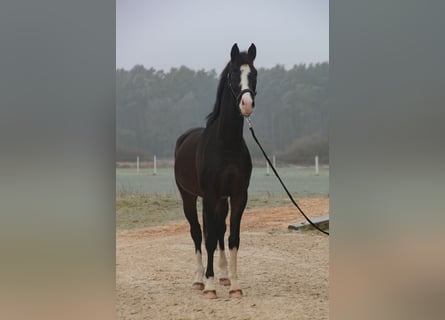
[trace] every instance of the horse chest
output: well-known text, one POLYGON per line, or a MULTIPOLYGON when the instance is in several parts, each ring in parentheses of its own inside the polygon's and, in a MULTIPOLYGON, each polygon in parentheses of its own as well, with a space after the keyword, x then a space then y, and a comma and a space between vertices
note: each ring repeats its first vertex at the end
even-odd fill
POLYGON ((225 197, 231 196, 233 194, 243 185, 245 184, 245 179, 241 173, 239 168, 236 166, 228 166, 220 171, 215 177, 214 191, 218 196, 225 197))
POLYGON ((249 170, 249 163, 243 153, 237 152, 214 152, 209 154, 203 161, 202 166, 208 174, 216 176, 233 176, 242 175, 242 173, 249 170))
POLYGON ((202 179, 202 185, 204 190, 215 194, 219 197, 228 197, 238 192, 242 188, 247 188, 249 181, 251 169, 244 161, 240 161, 239 157, 235 158, 231 157, 225 157, 218 160, 216 166, 209 167, 203 172, 202 179))

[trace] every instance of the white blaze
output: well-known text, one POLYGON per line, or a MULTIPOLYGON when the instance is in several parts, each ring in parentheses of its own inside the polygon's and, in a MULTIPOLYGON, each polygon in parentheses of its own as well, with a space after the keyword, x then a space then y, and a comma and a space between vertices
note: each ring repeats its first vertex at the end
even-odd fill
MULTIPOLYGON (((240 100, 240 104, 239 107, 243 115, 250 115, 253 111, 253 101, 250 93, 246 92, 242 96, 240 100)), ((241 91, 245 89, 249 89, 249 84, 248 75, 250 74, 251 70, 248 64, 245 64, 240 67, 241 75, 240 85, 241 87, 241 91)))
POLYGON ((249 85, 248 79, 248 75, 249 75, 251 71, 249 65, 245 64, 240 67, 241 75, 241 83, 240 81, 241 90, 247 89, 249 88, 248 83, 249 85))

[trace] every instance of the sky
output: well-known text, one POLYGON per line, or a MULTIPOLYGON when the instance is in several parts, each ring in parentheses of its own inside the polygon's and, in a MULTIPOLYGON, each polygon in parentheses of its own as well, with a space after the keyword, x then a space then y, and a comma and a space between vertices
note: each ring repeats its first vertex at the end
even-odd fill
POLYGON ((230 51, 233 44, 237 43, 241 51, 246 51, 252 42, 256 45, 257 51, 255 66, 269 68, 279 64, 289 69, 295 64, 324 62, 329 60, 329 0, 272 0, 268 1, 238 0, 211 1, 195 0, 116 0, 116 67, 130 70, 135 64, 141 64, 148 68, 162 69, 166 71, 184 65, 195 70, 215 70, 219 73, 230 59, 230 51))

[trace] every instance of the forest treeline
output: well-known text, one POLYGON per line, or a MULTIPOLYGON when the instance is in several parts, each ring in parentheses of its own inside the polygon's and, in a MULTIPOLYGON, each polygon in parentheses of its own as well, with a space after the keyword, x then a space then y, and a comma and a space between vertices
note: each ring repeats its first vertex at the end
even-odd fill
MULTIPOLYGON (((195 71, 185 67, 173 68, 168 72, 151 68, 147 69, 141 65, 137 65, 130 70, 118 69, 116 73, 117 111, 117 142, 116 157, 118 161, 133 161, 138 156, 145 160, 150 160, 154 154, 160 158, 173 158, 175 145, 177 137, 189 128, 205 126, 205 118, 213 109, 219 77, 215 71, 195 71)), ((287 70, 279 65, 269 69, 258 68, 257 94, 254 113, 251 118, 257 135, 269 155, 276 154, 277 160, 293 163, 312 163, 315 155, 319 156, 321 163, 328 163, 328 87, 329 63, 324 63, 295 65, 292 69, 287 70)), ((262 157, 245 125, 245 138, 252 156, 259 159, 262 157)))

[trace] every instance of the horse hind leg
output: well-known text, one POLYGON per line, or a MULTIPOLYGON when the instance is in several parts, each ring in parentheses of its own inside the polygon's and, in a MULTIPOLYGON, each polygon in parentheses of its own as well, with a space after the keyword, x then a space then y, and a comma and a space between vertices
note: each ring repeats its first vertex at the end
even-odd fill
POLYGON ((219 284, 225 286, 229 286, 230 282, 228 270, 228 261, 225 252, 224 247, 222 247, 222 249, 220 245, 219 256, 219 265, 220 273, 219 284))
POLYGON ((214 276, 214 270, 213 265, 214 257, 214 253, 216 249, 218 241, 218 234, 216 210, 217 204, 213 197, 208 197, 204 196, 203 201, 203 217, 204 227, 205 243, 207 254, 207 266, 205 275, 206 279, 205 287, 203 293, 203 297, 207 299, 213 299, 217 298, 216 291, 214 276))
POLYGON ((229 294, 230 298, 240 298, 244 295, 238 283, 237 264, 237 258, 240 241, 240 226, 241 220, 247 201, 247 192, 243 193, 245 194, 241 194, 236 197, 231 198, 231 205, 230 228, 229 242, 230 262, 230 289, 229 294))
POLYGON ((202 234, 201 227, 199 223, 196 205, 197 196, 190 194, 179 188, 183 202, 183 207, 184 213, 190 225, 190 233, 195 245, 196 268, 193 282, 192 283, 192 288, 196 290, 204 290, 203 274, 204 276, 204 269, 202 261, 202 250, 201 252, 202 234))
POLYGON ((229 276, 228 271, 228 263, 225 252, 224 239, 225 234, 226 230, 226 219, 228 212, 228 203, 227 199, 222 199, 218 204, 216 211, 218 221, 217 224, 219 251, 219 269, 220 271, 219 284, 225 286, 229 286, 230 284, 229 276))

